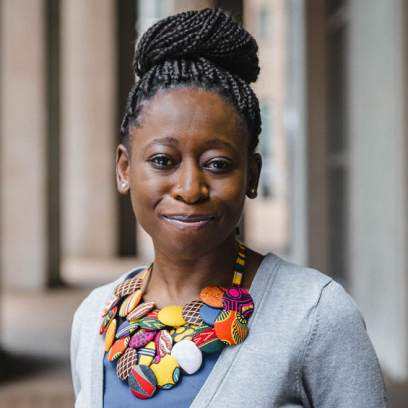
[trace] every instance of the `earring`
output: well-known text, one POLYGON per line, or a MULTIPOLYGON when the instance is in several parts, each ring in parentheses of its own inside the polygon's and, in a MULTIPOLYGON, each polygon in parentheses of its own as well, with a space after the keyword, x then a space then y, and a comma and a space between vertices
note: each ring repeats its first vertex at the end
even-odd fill
POLYGON ((122 188, 125 189, 128 187, 127 183, 123 182, 121 185, 122 188))
POLYGON ((252 194, 254 194, 256 190, 254 189, 256 188, 252 188, 251 191, 252 194))

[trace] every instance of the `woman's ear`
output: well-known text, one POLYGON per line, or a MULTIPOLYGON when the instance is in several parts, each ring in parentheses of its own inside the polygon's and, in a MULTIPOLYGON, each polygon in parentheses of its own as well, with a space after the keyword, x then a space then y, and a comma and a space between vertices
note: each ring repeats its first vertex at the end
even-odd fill
POLYGON ((248 198, 252 199, 257 197, 257 192, 259 180, 260 175, 262 166, 262 159, 260 153, 253 153, 249 159, 248 173, 247 194, 248 198))
POLYGON ((117 147, 116 164, 116 171, 117 189, 120 194, 126 194, 130 191, 129 171, 130 163, 128 150, 125 145, 121 144, 117 147))

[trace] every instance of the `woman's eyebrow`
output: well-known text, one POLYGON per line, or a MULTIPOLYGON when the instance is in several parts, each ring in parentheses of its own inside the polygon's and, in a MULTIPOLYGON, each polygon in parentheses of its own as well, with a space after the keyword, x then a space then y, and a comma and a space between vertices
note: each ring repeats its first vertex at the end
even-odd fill
POLYGON ((155 144, 174 145, 178 145, 178 140, 172 137, 168 136, 164 137, 156 138, 150 141, 146 146, 146 148, 150 146, 155 144))
POLYGON ((222 140, 217 138, 214 138, 209 140, 205 143, 208 145, 215 146, 219 145, 223 145, 235 150, 234 146, 230 143, 227 141, 222 140))
MULTIPOLYGON (((166 137, 162 137, 156 138, 150 141, 143 149, 144 150, 155 144, 169 145, 173 145, 174 146, 179 145, 179 141, 175 138, 170 136, 164 136, 166 137)), ((206 141, 206 145, 212 147, 221 145, 229 148, 235 151, 236 151, 236 148, 230 142, 216 138, 213 138, 206 141)))

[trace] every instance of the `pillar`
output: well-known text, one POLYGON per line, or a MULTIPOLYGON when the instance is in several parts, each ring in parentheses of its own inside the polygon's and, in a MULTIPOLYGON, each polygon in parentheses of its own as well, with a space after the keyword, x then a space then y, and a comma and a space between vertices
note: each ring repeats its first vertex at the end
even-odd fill
POLYGON ((100 256, 114 256, 117 252, 118 241, 117 214, 117 196, 115 182, 115 153, 120 123, 117 122, 117 90, 116 69, 117 65, 116 44, 116 6, 114 0, 101 1, 97 0, 62 0, 61 5, 61 88, 61 125, 62 177, 61 181, 62 213, 62 252, 65 257, 100 256))
POLYGON ((14 287, 31 289, 45 286, 47 279, 48 257, 47 236, 47 133, 46 84, 45 15, 45 1, 3 0, 1 4, 0 23, 0 134, 1 140, 0 163, 0 264, 3 287, 14 287))
POLYGON ((355 0, 350 2, 350 64, 349 68, 350 146, 350 289, 366 320, 367 327, 385 371, 394 379, 402 381, 408 379, 408 310, 407 305, 408 289, 407 274, 408 270, 407 255, 408 214, 407 197, 408 189, 407 170, 408 158, 406 128, 406 115, 404 90, 406 65, 403 58, 406 45, 403 37, 404 27, 403 0, 388 2, 381 0, 355 0))

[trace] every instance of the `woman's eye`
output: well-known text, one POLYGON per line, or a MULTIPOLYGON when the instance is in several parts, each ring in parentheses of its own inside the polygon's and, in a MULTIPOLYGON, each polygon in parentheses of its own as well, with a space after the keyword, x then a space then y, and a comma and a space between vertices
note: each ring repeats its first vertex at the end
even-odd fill
POLYGON ((174 164, 174 163, 170 158, 166 156, 161 155, 159 156, 155 156, 149 160, 149 161, 155 165, 160 167, 164 167, 169 166, 174 164))
POLYGON ((229 162, 225 160, 211 160, 206 166, 207 168, 217 170, 226 170, 232 167, 232 164, 229 162))

